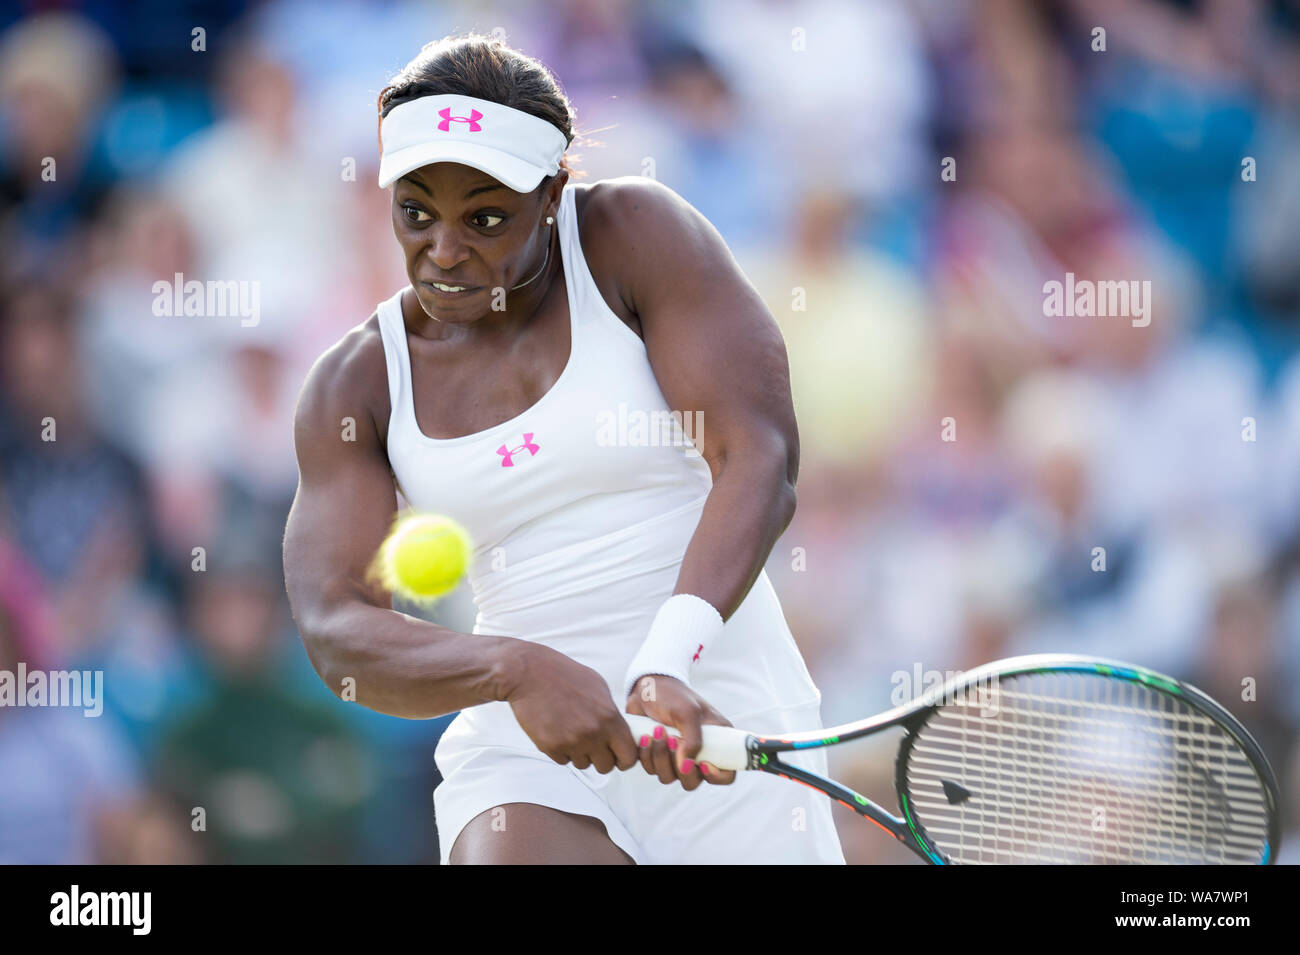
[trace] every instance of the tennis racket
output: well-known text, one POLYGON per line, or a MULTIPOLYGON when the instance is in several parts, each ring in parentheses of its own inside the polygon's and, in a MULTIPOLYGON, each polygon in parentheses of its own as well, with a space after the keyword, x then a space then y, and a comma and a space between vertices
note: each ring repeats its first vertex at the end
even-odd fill
MULTIPOLYGON (((932 864, 1080 863, 1085 864, 1269 864, 1281 845, 1277 787, 1271 768, 1255 740, 1226 709, 1192 686, 1131 664, 1073 655, 1033 655, 1000 660, 964 674, 913 701, 864 720, 784 737, 706 724, 698 760, 729 770, 760 770, 805 784, 862 815, 932 864), (900 818, 845 785, 782 761, 779 754, 848 742, 899 725, 906 731, 894 764, 900 818)), ((655 720, 625 713, 635 736, 654 731, 655 720)))

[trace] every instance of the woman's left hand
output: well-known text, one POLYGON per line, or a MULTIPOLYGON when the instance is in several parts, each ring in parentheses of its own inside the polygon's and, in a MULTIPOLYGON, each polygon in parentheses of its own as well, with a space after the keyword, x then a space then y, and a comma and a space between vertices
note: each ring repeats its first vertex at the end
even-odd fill
POLYGON ((680 742, 661 728, 656 729, 657 736, 647 735, 638 738, 641 765, 649 774, 657 776, 666 785, 679 780, 685 790, 693 790, 703 782, 724 785, 734 781, 736 772, 694 762, 702 745, 702 725, 732 726, 728 720, 688 686, 674 678, 661 675, 647 675, 640 678, 627 699, 624 712, 646 716, 665 726, 674 727, 681 735, 680 742))

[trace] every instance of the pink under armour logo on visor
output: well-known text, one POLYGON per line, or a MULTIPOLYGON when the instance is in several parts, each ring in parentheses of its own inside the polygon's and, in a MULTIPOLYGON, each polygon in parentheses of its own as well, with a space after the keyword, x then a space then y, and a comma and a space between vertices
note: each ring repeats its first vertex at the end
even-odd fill
POLYGON ((441 131, 450 131, 451 122, 468 123, 470 132, 481 132, 481 126, 478 121, 484 116, 481 112, 472 108, 469 117, 452 116, 450 106, 437 111, 442 118, 436 127, 441 131))
POLYGON ((501 467, 514 467, 512 456, 526 450, 530 453, 530 456, 535 456, 540 446, 532 441, 534 433, 525 433, 523 437, 524 443, 514 448, 509 448, 504 444, 497 449, 497 453, 502 456, 501 467))

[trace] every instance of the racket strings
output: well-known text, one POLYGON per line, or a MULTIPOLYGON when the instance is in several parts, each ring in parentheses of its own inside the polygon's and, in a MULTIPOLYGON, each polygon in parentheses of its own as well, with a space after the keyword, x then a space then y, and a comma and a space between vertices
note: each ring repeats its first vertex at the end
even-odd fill
POLYGON ((939 707, 916 736, 904 773, 911 808, 938 848, 960 863, 1257 863, 1268 836, 1268 812, 1264 790, 1249 757, 1221 724, 1178 698, 1140 684, 1093 674, 1055 672, 1006 677, 988 694, 939 707))

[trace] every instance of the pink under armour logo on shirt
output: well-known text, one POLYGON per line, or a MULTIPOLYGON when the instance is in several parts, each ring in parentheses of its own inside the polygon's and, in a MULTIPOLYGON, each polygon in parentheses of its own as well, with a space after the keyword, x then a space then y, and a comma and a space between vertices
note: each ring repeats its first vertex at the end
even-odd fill
POLYGON ((531 456, 535 456, 540 446, 533 442, 534 433, 523 433, 524 443, 514 448, 509 448, 504 444, 497 449, 497 453, 502 456, 501 467, 514 467, 512 456, 522 451, 527 450, 531 456))
POLYGON ((450 131, 451 122, 468 123, 470 132, 481 132, 481 126, 478 122, 484 115, 476 109, 471 109, 470 117, 451 116, 451 107, 446 107, 437 112, 443 118, 436 126, 441 131, 450 131))

